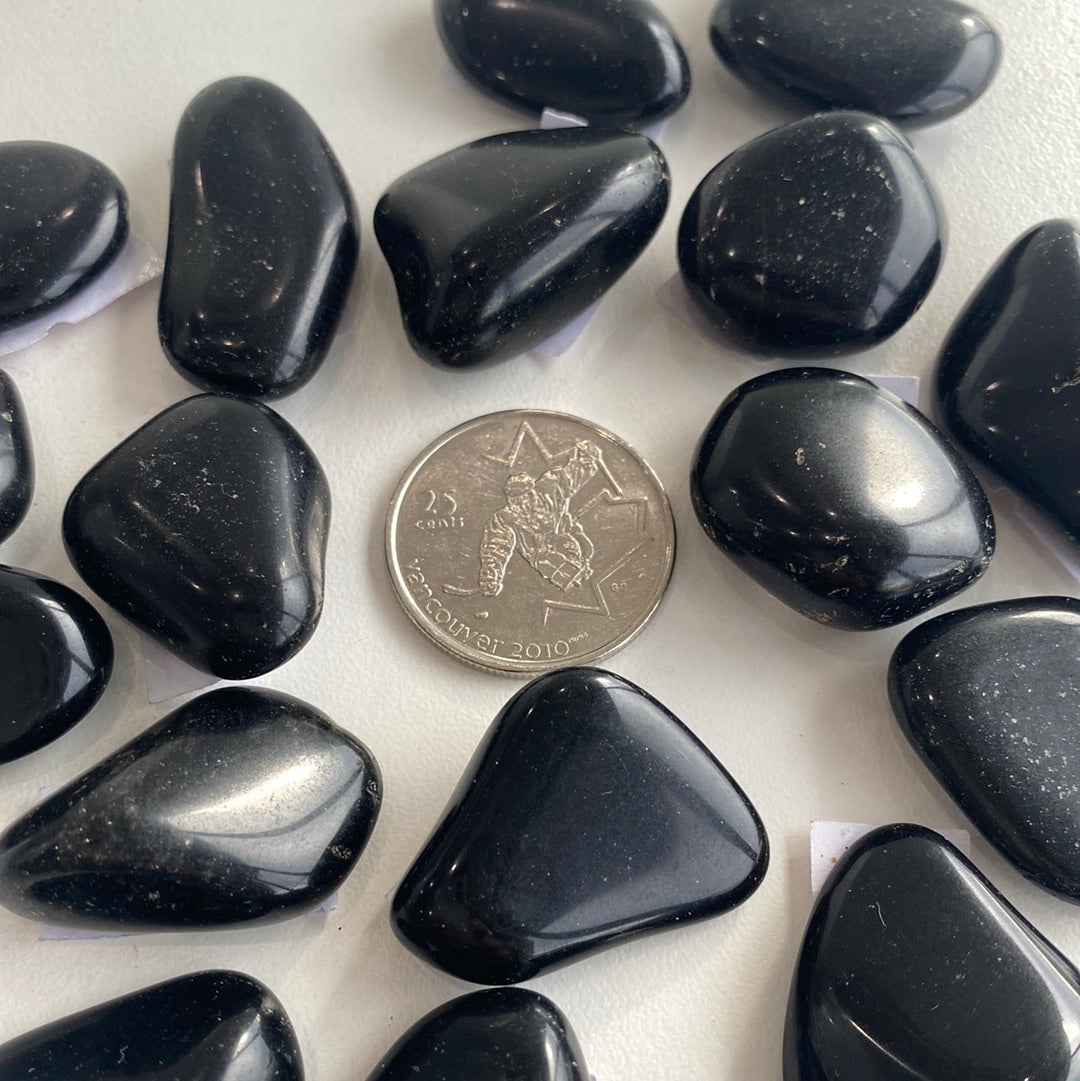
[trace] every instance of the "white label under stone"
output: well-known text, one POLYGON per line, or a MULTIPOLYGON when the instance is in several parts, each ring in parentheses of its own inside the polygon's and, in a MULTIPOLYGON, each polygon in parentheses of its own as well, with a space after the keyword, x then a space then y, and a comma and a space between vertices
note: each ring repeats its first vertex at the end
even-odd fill
POLYGON ((217 677, 190 666, 147 635, 140 633, 146 678, 148 702, 154 704, 191 692, 204 689, 218 682, 217 677))

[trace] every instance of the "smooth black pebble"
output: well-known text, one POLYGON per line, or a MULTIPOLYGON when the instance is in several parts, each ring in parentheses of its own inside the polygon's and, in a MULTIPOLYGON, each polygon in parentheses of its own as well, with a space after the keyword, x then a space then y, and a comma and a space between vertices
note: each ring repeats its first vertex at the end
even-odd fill
POLYGON ((766 833, 753 807, 710 751, 668 710, 632 683, 600 669, 572 668, 536 678, 508 702, 493 723, 469 765, 441 821, 397 891, 391 910, 395 929, 408 946, 452 974, 479 984, 515 983, 632 935, 727 911, 745 900, 760 884, 769 861, 766 833))
POLYGON ((832 369, 793 368, 766 374, 740 385, 720 406, 699 441, 691 471, 691 494, 695 512, 710 539, 754 579, 795 610, 819 622, 846 629, 871 629, 900 623, 941 602, 979 578, 991 561, 995 536, 992 514, 982 488, 960 457, 917 410, 862 377, 832 369))
POLYGON ((940 836, 917 825, 893 825, 871 832, 842 857, 819 896, 807 928, 791 988, 784 1043, 783 1081, 870 1081, 990 1079, 1057 1081, 1075 1076, 1080 1055, 1080 976, 1070 962, 1014 909, 968 860, 940 836))
POLYGON ((357 263, 359 240, 352 198, 342 170, 321 132, 297 102, 275 85, 252 77, 231 77, 210 85, 189 104, 177 129, 174 151, 167 255, 158 313, 159 335, 167 356, 182 375, 206 388, 254 396, 274 397, 293 392, 313 377, 332 344, 357 263))
POLYGON ((187 663, 223 679, 248 679, 283 664, 307 642, 319 619, 323 595, 323 566, 330 514, 329 483, 312 451, 282 417, 255 401, 204 394, 173 405, 141 427, 91 469, 70 495, 63 515, 63 535, 68 554, 79 573, 98 595, 187 663))
POLYGON ((943 215, 929 180, 904 136, 884 120, 864 113, 841 112, 812 116, 764 134, 724 158, 699 184, 684 210, 678 233, 678 262, 691 297, 727 344, 736 350, 781 357, 836 356, 868 348, 891 336, 916 312, 934 282, 942 256, 945 231, 943 215))
POLYGON ((600 297, 622 276, 655 234, 667 205, 670 182, 667 164, 659 149, 643 135, 583 128, 517 132, 485 138, 450 151, 402 176, 382 195, 374 214, 375 233, 393 275, 406 332, 413 348, 431 364, 459 368, 486 364, 527 351, 572 321, 600 297))
POLYGON ((24 405, 13 380, 6 372, 0 369, 0 543, 12 535, 25 516, 31 504, 34 487, 34 463, 29 425, 24 405))

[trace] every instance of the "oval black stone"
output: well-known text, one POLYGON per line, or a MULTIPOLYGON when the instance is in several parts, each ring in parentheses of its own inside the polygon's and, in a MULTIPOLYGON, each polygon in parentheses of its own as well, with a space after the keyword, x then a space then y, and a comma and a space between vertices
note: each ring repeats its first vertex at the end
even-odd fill
POLYGON ((928 179, 906 139, 883 119, 860 113, 840 112, 809 117, 762 135, 726 157, 698 185, 684 211, 678 234, 678 258, 682 276, 695 303, 734 349, 791 358, 837 355, 867 348, 894 334, 918 309, 936 278, 944 244, 944 219, 928 179))
POLYGON ((710 751, 669 711, 631 682, 599 669, 575 668, 554 672, 534 680, 505 705, 476 752, 441 821, 397 891, 391 908, 395 929, 409 947, 454 975, 479 983, 515 983, 633 935, 720 913, 742 903, 760 884, 769 861, 766 833, 753 807, 710 751))
POLYGON ((0 330, 22 325, 71 298, 97 277, 115 260, 128 236, 127 196, 118 178, 98 160, 74 148, 46 142, 12 142, 0 144, 0 330))
POLYGON ((217 81, 197 95, 184 112, 175 140, 167 254, 158 315, 160 339, 167 355, 181 375, 206 388, 256 396, 279 396, 298 389, 316 373, 331 345, 356 267, 359 241, 352 198, 340 166, 318 128, 297 102, 273 84, 249 76, 217 81))
POLYGON ((108 628, 93 606, 73 590, 59 582, 18 569, 0 565, 0 703, 0 762, 7 762, 36 750, 69 730, 95 706, 107 684, 113 668, 113 644, 108 628))
POLYGON ((34 464, 30 432, 25 409, 14 382, 6 372, 0 370, 0 542, 6 540, 23 520, 31 503, 34 486, 34 464))
POLYGON ((440 38, 453 64, 472 82, 503 100, 536 113, 546 107, 576 115, 595 125, 645 124, 672 113, 685 101, 690 89, 690 70, 684 51, 668 19, 648 0, 521 0, 510 5, 500 0, 435 0, 435 19, 440 38))
POLYGON ((538 345, 583 312, 620 278, 654 235, 666 210, 670 181, 666 162, 656 145, 643 136, 584 127, 516 132, 482 139, 448 152, 399 178, 379 199, 374 220, 376 236, 392 272, 409 342, 424 359, 439 366, 470 367, 508 358, 538 345))
POLYGON ((954 0, 921 0, 916 5, 887 0, 720 0, 711 15, 710 38, 717 55, 748 85, 790 106, 811 110, 858 109, 909 125, 932 123, 950 117, 970 105, 989 85, 1001 60, 1002 42, 991 24, 976 10, 954 0))
POLYGON ((784 1043, 783 1081, 877 1081, 1023 1078, 1027 1081, 1058 1081, 1075 1075, 1080 1057, 1080 975, 1068 960, 1016 911, 971 863, 941 837, 917 825, 894 825, 871 832, 843 856, 820 894, 806 932, 791 988, 784 1043))
POLYGON ((991 510, 981 487, 959 456, 916 409, 859 376, 831 369, 802 368, 778 370, 743 383, 719 407, 698 444, 691 472, 691 494, 696 515, 710 538, 740 567, 782 601, 812 619, 844 629, 869 629, 897 624, 947 599, 982 575, 992 555, 995 535, 991 510))
POLYGON ((94 466, 73 490, 63 514, 63 540, 76 570, 99 596, 188 663, 223 679, 248 679, 286 662, 312 635, 322 610, 324 557, 330 516, 330 486, 311 449, 280 415, 253 401, 205 394, 173 405, 145 424, 94 466))
POLYGON ((380 772, 368 749, 314 708, 285 694, 253 688, 226 688, 193 699, 31 810, 0 835, 0 903, 26 918, 68 926, 130 930, 176 929, 281 921, 316 906, 340 886, 360 856, 374 826, 381 798, 380 772))
POLYGON ((52 1022, 0 1046, 0 1075, 7 1081, 162 1081, 166 1078, 185 1078, 203 1081, 302 1081, 304 1076, 298 1043, 292 1025, 280 1002, 263 984, 243 974, 226 971, 202 971, 172 979, 52 1022))

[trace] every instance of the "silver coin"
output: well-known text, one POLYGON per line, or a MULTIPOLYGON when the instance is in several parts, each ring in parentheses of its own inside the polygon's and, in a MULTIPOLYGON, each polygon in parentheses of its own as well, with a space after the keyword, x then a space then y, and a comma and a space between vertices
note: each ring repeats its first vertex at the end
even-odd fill
POLYGON ((674 559, 675 528, 666 494, 649 466, 623 440, 581 418, 544 410, 514 410, 483 416, 447 432, 426 449, 405 472, 391 503, 386 530, 386 551, 390 575, 399 600, 413 621, 433 642, 465 662, 499 673, 537 673, 558 667, 595 661, 617 650, 639 632, 656 609, 668 583, 674 559))

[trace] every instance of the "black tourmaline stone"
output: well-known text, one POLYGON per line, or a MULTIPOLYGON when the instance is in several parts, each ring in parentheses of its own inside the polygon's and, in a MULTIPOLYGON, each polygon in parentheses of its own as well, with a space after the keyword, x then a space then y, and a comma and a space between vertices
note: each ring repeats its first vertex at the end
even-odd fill
POLYGON ((691 474, 691 495, 697 516, 709 537, 744 570, 778 598, 809 618, 845 629, 872 629, 902 622, 949 598, 984 573, 993 552, 995 534, 990 506, 974 475, 919 411, 859 376, 831 369, 798 368, 775 371, 742 384, 721 404, 698 444, 691 474))
POLYGON ((482 984, 515 983, 631 935, 726 911, 744 901, 762 881, 768 861, 767 835, 754 809, 717 760, 678 719, 636 685, 599 669, 576 668, 554 672, 534 680, 506 704, 478 748, 442 820, 396 893, 391 910, 395 928, 406 944, 453 975, 482 984))
POLYGON ((93 606, 73 590, 57 581, 0 565, 0 703, 0 762, 7 762, 36 750, 69 730, 95 706, 109 681, 113 664, 113 644, 108 628, 93 606))
POLYGON ((594 125, 621 125, 647 123, 672 113, 685 101, 690 89, 690 70, 684 51, 666 17, 648 0, 520 0, 509 5, 502 0, 435 0, 436 26, 450 59, 467 78, 504 101, 536 113, 546 107, 577 115, 594 125))
POLYGON ((1019 914, 967 859, 937 834, 915 825, 892 825, 868 834, 841 859, 822 891, 808 925, 791 989, 784 1043, 784 1081, 948 1081, 983 1079, 1057 1081, 1075 1077, 1080 1063, 1080 976, 1069 961, 1019 914))
POLYGON ((932 189, 907 140, 884 120, 864 113, 840 112, 809 117, 762 135, 726 157, 699 183, 683 214, 678 235, 678 261, 690 296, 734 349, 786 358, 848 354, 875 345, 897 331, 918 309, 935 279, 943 251, 944 221, 932 189))
POLYGON ((328 480, 311 450, 281 416, 253 401, 205 394, 175 404, 148 422, 93 467, 74 489, 63 515, 63 535, 69 556, 84 580, 106 601, 189 664, 224 679, 248 679, 283 664, 308 641, 322 610, 324 555, 331 512, 328 480))
POLYGON ((299 388, 316 373, 332 343, 357 263, 358 235, 351 195, 339 164, 318 128, 297 102, 273 84, 252 77, 233 77, 211 84, 190 103, 181 120, 175 140, 167 256, 159 308, 159 334, 166 353, 179 372, 203 387, 256 396, 280 396, 299 388))
POLYGON ((371 1074, 367 1081, 561 1081, 590 1081, 575 1034, 564 1016, 551 1000, 533 991, 519 988, 500 988, 476 992, 457 998, 429 1013, 403 1035, 371 1074))
POLYGON ((34 490, 34 465, 29 427, 22 400, 12 379, 6 372, 0 370, 0 542, 6 540, 20 524, 29 508, 34 490))
POLYGON ((0 331, 26 323, 71 298, 101 274, 114 261, 128 237, 127 195, 116 176, 100 162, 75 148, 44 142, 0 142, 0 331))
POLYGON ((316 906, 340 886, 360 856, 374 826, 382 794, 378 768, 368 749, 314 708, 285 694, 253 688, 226 688, 193 699, 30 811, 0 835, 0 904, 27 918, 60 925, 125 930, 179 929, 281 921, 316 906))
POLYGON ((245 975, 228 971, 204 971, 182 976, 91 1008, 46 1025, 0 1046, 0 1076, 6 1081, 164 1081, 169 1078, 208 1081, 303 1081, 302 1060, 293 1027, 280 1002, 264 985, 245 975))
POLYGON ((1080 544, 1080 469, 1076 452, 1080 441, 1080 231, 1072 221, 1056 220, 1039 224, 1019 238, 992 269, 952 328, 941 355, 936 385, 943 419, 951 432, 964 447, 1051 516, 1076 541, 1080 544))
POLYGON ((643 135, 583 128, 515 132, 486 138, 450 151, 398 179, 378 201, 374 221, 376 236, 394 277, 406 332, 414 349, 430 363, 456 368, 475 366, 511 357, 538 345, 583 312, 622 276, 653 236, 666 210, 670 182, 666 161, 656 146, 643 135))
POLYGON ((893 655, 889 676, 890 701, 902 729, 932 772, 985 836, 1023 873, 1042 886, 1073 901, 1080 901, 1080 699, 1080 600, 1064 597, 1038 597, 1004 601, 950 612, 923 623, 904 638, 893 655))
POLYGON ((953 0, 920 0, 915 4, 891 0, 720 0, 711 17, 710 37, 716 53, 745 83, 787 105, 806 110, 857 109, 910 125, 933 123, 951 116, 970 105, 989 85, 1001 60, 1002 44, 995 30, 979 12, 953 0))

